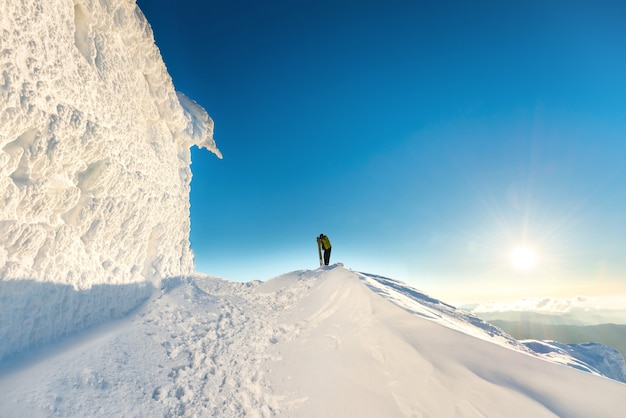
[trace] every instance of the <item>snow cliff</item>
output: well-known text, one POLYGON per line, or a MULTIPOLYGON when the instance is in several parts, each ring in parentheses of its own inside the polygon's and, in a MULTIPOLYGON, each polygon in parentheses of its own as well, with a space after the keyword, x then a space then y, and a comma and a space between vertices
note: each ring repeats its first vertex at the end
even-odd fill
POLYGON ((155 44, 149 24, 133 0, 3 0, 0 5, 0 359, 24 347, 43 342, 134 308, 163 277, 183 275, 193 272, 193 257, 189 243, 190 146, 207 148, 221 157, 212 138, 213 122, 202 107, 176 91, 155 44))

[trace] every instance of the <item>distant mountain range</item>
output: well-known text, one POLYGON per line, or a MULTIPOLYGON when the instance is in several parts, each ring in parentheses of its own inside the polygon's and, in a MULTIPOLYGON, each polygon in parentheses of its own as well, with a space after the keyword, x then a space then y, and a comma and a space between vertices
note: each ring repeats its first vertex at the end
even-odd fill
POLYGON ((468 311, 491 323, 496 320, 502 321, 557 325, 573 325, 582 326, 610 324, 626 325, 626 310, 593 310, 578 308, 573 309, 565 313, 541 313, 533 311, 496 311, 484 312, 474 306, 464 306, 459 308, 468 311))
POLYGON ((494 319, 487 319, 481 313, 481 317, 496 326, 500 328, 518 340, 532 339, 539 340, 551 340, 566 344, 580 344, 590 342, 595 342, 610 346, 618 350, 626 357, 626 325, 618 324, 582 325, 571 325, 559 323, 559 317, 555 318, 555 323, 541 322, 517 321, 494 319))

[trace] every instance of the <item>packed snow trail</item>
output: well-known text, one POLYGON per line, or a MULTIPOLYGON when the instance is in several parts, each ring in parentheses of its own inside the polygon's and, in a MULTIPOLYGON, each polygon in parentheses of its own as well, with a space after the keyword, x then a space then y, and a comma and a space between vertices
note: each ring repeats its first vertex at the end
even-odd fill
POLYGON ((255 284, 230 283, 217 279, 184 278, 165 281, 163 293, 126 321, 119 322, 116 330, 94 338, 56 357, 18 372, 11 373, 0 381, 4 411, 14 416, 240 416, 269 415, 267 403, 262 401, 265 391, 259 389, 259 370, 264 343, 266 313, 262 305, 251 307, 250 293, 255 284), (39 384, 32 385, 33 373, 37 373, 39 384))
POLYGON ((162 291, 129 317, 84 335, 53 353, 33 355, 19 367, 0 370, 0 415, 15 417, 159 417, 318 417, 322 416, 395 417, 470 417, 493 416, 522 417, 619 417, 626 394, 626 385, 532 357, 523 345, 445 304, 392 280, 351 271, 339 265, 290 273, 266 282, 237 283, 204 276, 165 280, 162 291))

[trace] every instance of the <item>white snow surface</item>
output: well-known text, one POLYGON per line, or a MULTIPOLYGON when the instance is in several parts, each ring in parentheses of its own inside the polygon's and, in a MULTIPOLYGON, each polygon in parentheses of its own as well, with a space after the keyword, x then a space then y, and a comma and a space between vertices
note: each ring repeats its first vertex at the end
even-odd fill
POLYGON ((554 341, 522 340, 521 343, 528 347, 532 351, 554 362, 568 365, 575 368, 593 373, 597 373, 620 382, 626 383, 626 362, 623 356, 617 349, 597 343, 591 342, 579 344, 565 344, 554 341))
POLYGON ((133 0, 1 0, 0 5, 0 359, 26 347, 44 343, 131 310, 148 297, 153 286, 158 287, 161 278, 190 274, 195 269, 189 243, 190 146, 195 145, 209 149, 220 156, 213 140, 213 122, 204 109, 175 90, 145 18, 133 0))
POLYGON ((295 271, 265 282, 238 283, 201 275, 165 280, 163 290, 127 317, 70 339, 53 349, 26 352, 0 370, 0 403, 3 417, 102 417, 177 416, 200 417, 506 417, 622 417, 626 385, 606 378, 543 360, 505 334, 469 314, 457 310, 402 283, 373 275, 355 272, 338 265, 311 270, 295 271))
POLYGON ((609 349, 593 345, 576 351, 551 343, 519 342, 489 324, 406 285, 384 277, 351 271, 340 265, 290 273, 265 282, 237 283, 195 273, 189 242, 190 146, 204 147, 221 156, 213 140, 213 121, 202 107, 175 90, 153 40, 151 29, 133 0, 1 0, 0 5, 0 416, 5 417, 222 417, 614 417, 621 416, 626 385, 603 377, 618 369, 609 349))

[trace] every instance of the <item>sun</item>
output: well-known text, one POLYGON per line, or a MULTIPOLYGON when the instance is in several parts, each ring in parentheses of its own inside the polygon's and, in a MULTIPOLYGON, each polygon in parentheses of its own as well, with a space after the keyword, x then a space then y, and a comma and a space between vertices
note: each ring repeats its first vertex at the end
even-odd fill
POLYGON ((536 266, 537 262, 537 256, 535 252, 530 248, 526 246, 518 246, 513 249, 510 253, 509 258, 511 262, 516 269, 523 270, 529 270, 536 266))

